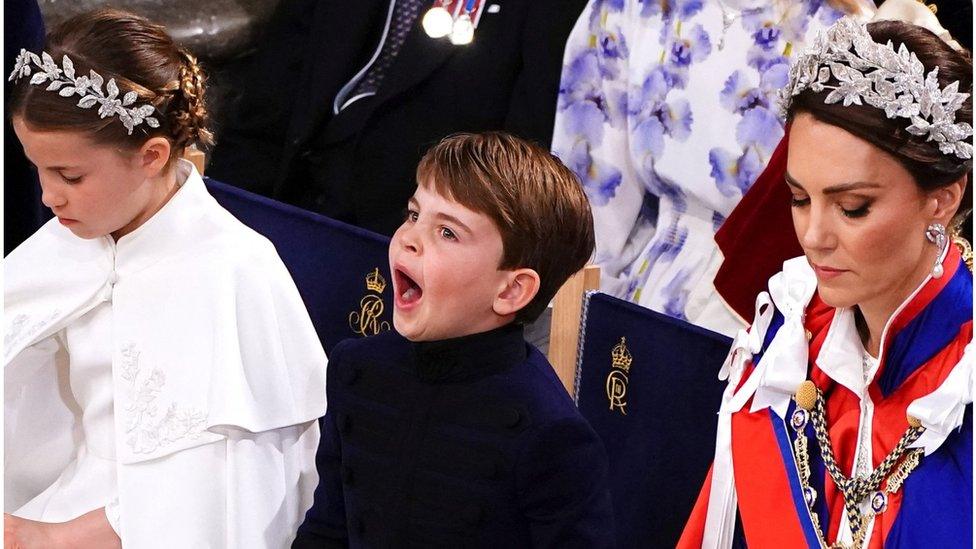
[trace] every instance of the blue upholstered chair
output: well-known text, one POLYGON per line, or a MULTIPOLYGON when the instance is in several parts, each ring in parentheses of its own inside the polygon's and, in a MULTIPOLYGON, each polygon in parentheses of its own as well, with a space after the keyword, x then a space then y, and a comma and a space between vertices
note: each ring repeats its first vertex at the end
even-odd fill
POLYGON ((341 339, 372 335, 392 327, 392 287, 388 263, 388 238, 302 209, 275 201, 205 177, 207 188, 220 204, 244 223, 270 240, 290 272, 304 301, 327 354, 341 339))
POLYGON ((716 378, 732 342, 729 338, 604 294, 589 292, 584 300, 575 392, 579 409, 604 441, 610 460, 610 487, 614 508, 618 548, 674 548, 690 513, 713 458, 717 414, 725 384, 716 378))

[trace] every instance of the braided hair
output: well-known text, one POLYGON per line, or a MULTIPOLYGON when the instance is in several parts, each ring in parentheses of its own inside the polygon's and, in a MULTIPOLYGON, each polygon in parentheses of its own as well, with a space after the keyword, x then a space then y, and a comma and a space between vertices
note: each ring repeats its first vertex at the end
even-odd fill
POLYGON ((158 127, 141 124, 130 134, 117 116, 101 118, 96 110, 77 107, 77 98, 65 97, 22 79, 14 86, 8 110, 11 116, 21 117, 26 125, 37 130, 82 131, 98 143, 114 145, 124 149, 136 149, 153 137, 166 137, 172 144, 171 160, 181 155, 187 146, 208 147, 213 143, 205 94, 206 77, 195 56, 175 43, 163 27, 137 15, 116 9, 100 9, 73 17, 60 24, 48 35, 45 50, 59 63, 64 56, 70 57, 79 75, 94 71, 107 80, 114 78, 122 93, 136 92, 139 104, 150 104, 157 110, 158 127))

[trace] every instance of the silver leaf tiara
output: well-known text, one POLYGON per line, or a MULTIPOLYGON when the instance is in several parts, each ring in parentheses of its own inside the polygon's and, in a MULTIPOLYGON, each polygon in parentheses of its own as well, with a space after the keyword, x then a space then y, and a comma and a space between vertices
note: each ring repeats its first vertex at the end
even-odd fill
POLYGON ((967 139, 973 135, 973 127, 966 122, 955 123, 956 114, 970 94, 960 93, 958 80, 940 89, 938 81, 938 66, 925 75, 925 67, 903 43, 896 51, 890 39, 885 45, 874 42, 864 25, 848 15, 817 36, 813 45, 791 65, 788 86, 780 91, 780 103, 784 118, 794 97, 808 88, 816 92, 832 90, 824 100, 827 105, 843 101, 844 106, 867 104, 884 111, 889 119, 900 117, 912 121, 906 131, 918 136, 927 136, 927 141, 937 142, 940 152, 966 160, 973 158, 973 146, 967 139), (826 85, 832 76, 839 85, 826 85))
POLYGON ((41 85, 47 82, 46 91, 56 91, 61 97, 82 96, 76 106, 87 109, 99 104, 98 113, 100 117, 118 116, 130 135, 135 127, 143 123, 152 128, 158 128, 160 124, 158 119, 152 115, 157 111, 152 104, 135 105, 139 95, 134 91, 130 91, 119 98, 120 91, 113 77, 106 83, 101 75, 91 69, 88 76, 82 75, 76 77, 73 63, 67 55, 63 56, 60 68, 46 51, 39 56, 25 49, 21 49, 8 81, 16 82, 25 77, 31 76, 29 83, 33 85, 41 85), (106 92, 101 91, 104 83, 106 92))

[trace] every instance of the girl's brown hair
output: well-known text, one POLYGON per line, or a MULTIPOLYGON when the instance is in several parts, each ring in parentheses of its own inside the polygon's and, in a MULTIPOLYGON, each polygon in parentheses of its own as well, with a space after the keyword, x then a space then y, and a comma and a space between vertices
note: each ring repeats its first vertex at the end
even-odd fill
MULTIPOLYGON (((841 103, 827 104, 823 101, 831 89, 826 89, 818 93, 808 88, 793 98, 789 111, 789 118, 800 112, 809 113, 819 120, 841 128, 867 141, 892 155, 913 177, 920 189, 930 191, 949 185, 963 177, 967 178, 966 191, 954 222, 961 223, 971 211, 972 197, 972 159, 964 160, 952 155, 943 154, 934 141, 926 141, 927 136, 916 136, 906 130, 910 122, 903 118, 888 119, 884 111, 866 104, 845 106, 841 103)), ((885 44, 890 40, 896 49, 903 43, 924 65, 926 74, 937 66, 939 86, 944 88, 954 81, 959 81, 959 92, 971 94, 956 113, 956 122, 973 123, 972 90, 973 70, 971 54, 965 50, 957 51, 929 30, 903 21, 880 21, 867 24, 867 30, 875 42, 885 44)))
POLYGON ((45 49, 60 66, 65 55, 71 59, 77 74, 84 75, 95 70, 106 82, 114 77, 122 95, 133 90, 139 95, 136 105, 151 104, 157 109, 155 116, 160 123, 157 129, 143 123, 136 126, 130 136, 118 116, 99 117, 97 107, 83 108, 77 106, 79 96, 63 97, 41 85, 31 85, 28 78, 21 78, 13 89, 8 111, 10 115, 22 117, 26 125, 34 129, 84 132, 99 143, 113 145, 129 150, 140 147, 148 138, 162 136, 172 142, 172 158, 179 156, 188 145, 204 147, 212 145, 212 133, 207 129, 209 118, 205 100, 205 77, 194 55, 176 44, 163 27, 137 15, 114 9, 102 9, 76 16, 60 24, 48 35, 45 49))

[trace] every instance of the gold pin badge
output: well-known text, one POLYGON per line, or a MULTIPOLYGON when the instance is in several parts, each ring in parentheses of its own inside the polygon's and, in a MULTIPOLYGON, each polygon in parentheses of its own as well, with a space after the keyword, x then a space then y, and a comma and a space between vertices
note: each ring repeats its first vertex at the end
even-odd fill
POLYGON ((795 400, 799 407, 807 411, 812 411, 816 403, 818 396, 818 390, 815 384, 809 380, 805 380, 798 387, 795 394, 795 400))

